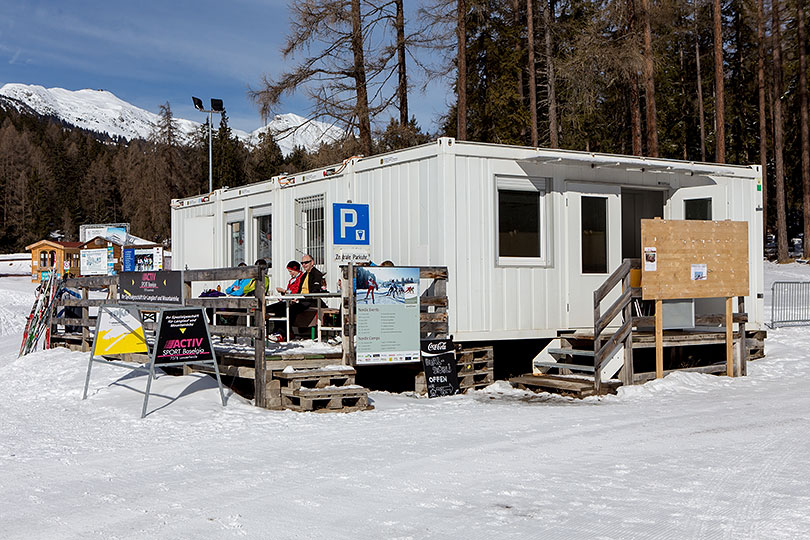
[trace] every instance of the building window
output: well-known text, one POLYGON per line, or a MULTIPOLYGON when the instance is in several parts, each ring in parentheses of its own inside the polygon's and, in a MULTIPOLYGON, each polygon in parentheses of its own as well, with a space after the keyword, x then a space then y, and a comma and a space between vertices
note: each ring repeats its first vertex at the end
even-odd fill
POLYGON ((593 273, 607 273, 607 198, 601 197, 591 197, 581 196, 581 249, 582 273, 586 274, 593 273))
POLYGON ((263 215, 255 218, 257 239, 257 259, 263 259, 267 262, 268 267, 272 267, 272 217, 269 213, 268 215, 263 215))
POLYGON ((499 256, 504 257, 541 257, 540 231, 540 207, 541 195, 537 192, 499 190, 498 194, 499 216, 499 256))
POLYGON ((535 265, 547 262, 546 250, 545 211, 545 199, 548 179, 516 178, 498 177, 497 182, 497 251, 500 264, 520 264, 535 265))
POLYGON ((233 268, 240 263, 245 262, 245 250, 244 239, 245 241, 244 225, 244 221, 236 221, 228 224, 229 229, 230 247, 230 264, 233 268))
POLYGON ((310 254, 317 265, 322 265, 325 261, 324 201, 324 194, 296 199, 295 203, 296 215, 296 221, 295 242, 296 260, 300 260, 304 254, 310 254))
POLYGON ((696 199, 684 200, 684 216, 686 220, 712 220, 712 198, 702 198, 700 199, 696 199))

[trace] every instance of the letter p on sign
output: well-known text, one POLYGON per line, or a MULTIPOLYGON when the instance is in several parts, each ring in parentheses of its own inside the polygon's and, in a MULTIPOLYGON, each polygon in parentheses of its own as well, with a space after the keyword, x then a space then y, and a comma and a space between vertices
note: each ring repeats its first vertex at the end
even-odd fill
POLYGON ((340 208, 340 229, 341 227, 340 237, 344 239, 347 238, 346 229, 355 227, 357 224, 357 210, 350 208, 340 208))

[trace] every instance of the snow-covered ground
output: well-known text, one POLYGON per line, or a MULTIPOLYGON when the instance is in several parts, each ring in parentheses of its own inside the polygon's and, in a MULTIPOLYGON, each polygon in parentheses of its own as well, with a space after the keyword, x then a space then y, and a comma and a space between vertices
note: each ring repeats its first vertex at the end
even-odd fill
MULTIPOLYGON (((503 381, 467 395, 435 399, 373 392, 375 411, 325 415, 260 410, 231 394, 224 409, 212 380, 205 376, 159 377, 153 385, 149 416, 139 419, 146 376, 115 366, 94 365, 89 399, 80 401, 88 355, 56 349, 16 359, 22 321, 33 297, 30 279, 1 278, 0 287, 0 362, 4 390, 0 409, 0 539, 214 539, 237 538, 288 539, 472 538, 661 539, 797 539, 810 537, 810 390, 810 334, 806 327, 770 330, 766 358, 749 364, 749 377, 736 379, 698 374, 674 374, 646 385, 620 389, 619 395, 581 401, 513 390, 503 381)), ((809 265, 766 266, 766 290, 774 279, 810 279, 809 265)))

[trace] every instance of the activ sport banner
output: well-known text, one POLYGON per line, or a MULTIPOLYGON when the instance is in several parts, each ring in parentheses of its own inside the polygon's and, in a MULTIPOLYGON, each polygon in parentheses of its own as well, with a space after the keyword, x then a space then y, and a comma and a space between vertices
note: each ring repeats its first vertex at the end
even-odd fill
POLYGON ((152 272, 123 272, 119 274, 119 301, 123 303, 129 303, 167 305, 183 305, 183 280, 181 271, 154 271, 152 272))

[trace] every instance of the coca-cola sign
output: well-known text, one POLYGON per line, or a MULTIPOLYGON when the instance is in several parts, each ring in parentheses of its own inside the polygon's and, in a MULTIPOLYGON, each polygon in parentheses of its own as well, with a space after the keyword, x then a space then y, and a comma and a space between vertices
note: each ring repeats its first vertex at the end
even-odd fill
POLYGON ((421 340, 421 356, 427 388, 428 398, 452 395, 459 392, 458 370, 453 343, 451 339, 421 340))

